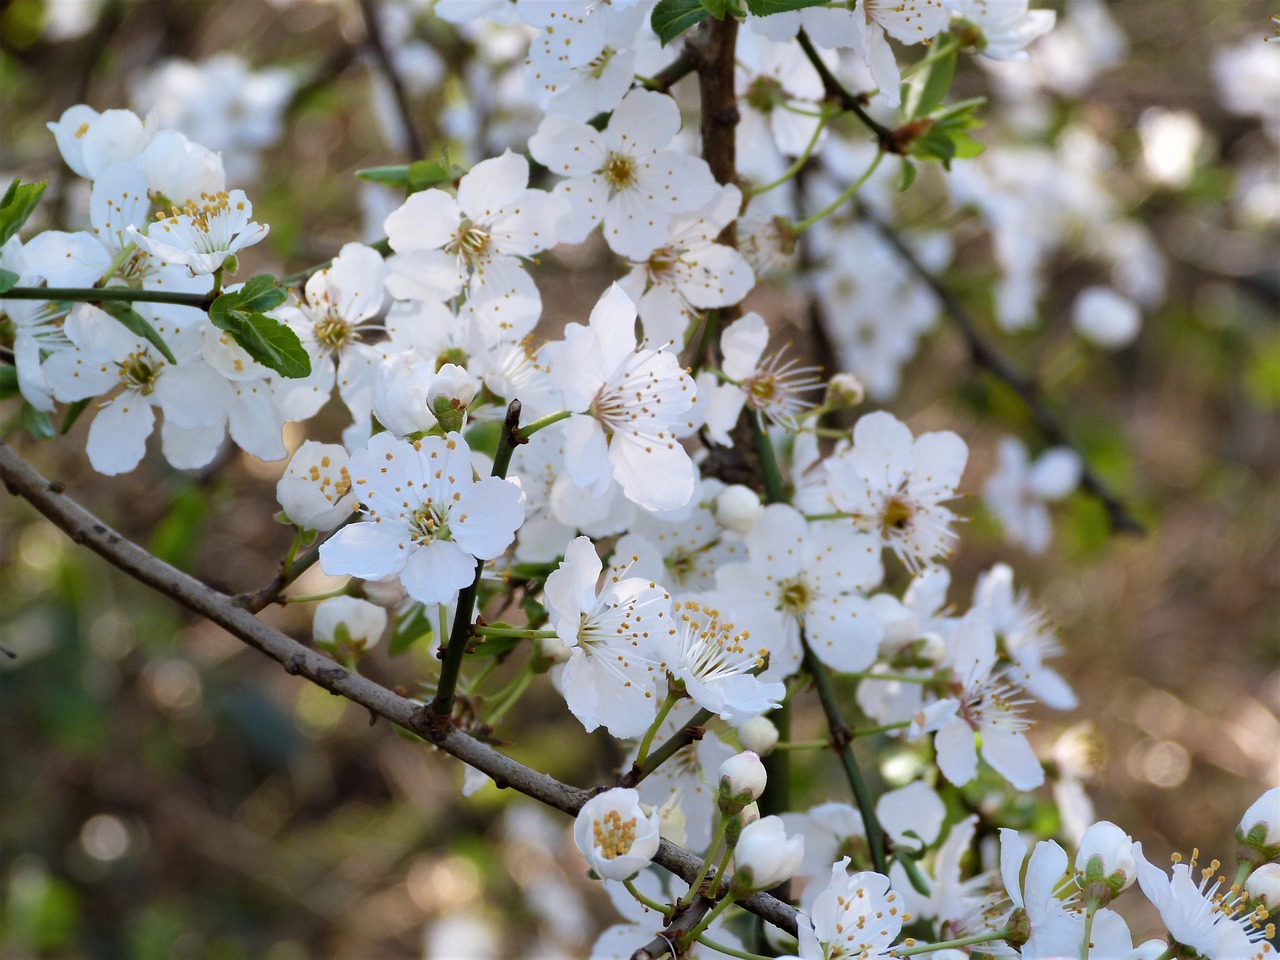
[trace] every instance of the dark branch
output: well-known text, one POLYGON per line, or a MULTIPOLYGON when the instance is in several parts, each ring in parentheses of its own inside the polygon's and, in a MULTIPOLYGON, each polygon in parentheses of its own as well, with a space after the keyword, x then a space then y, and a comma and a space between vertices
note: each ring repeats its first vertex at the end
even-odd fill
MULTIPOLYGON (((964 338, 975 363, 1012 389, 1023 402, 1040 431, 1052 444, 1066 446, 1080 452, 1057 417, 1046 403, 1034 383, 1019 370, 982 336, 975 319, 955 295, 920 261, 895 230, 872 213, 863 204, 858 204, 858 217, 872 224, 919 278, 934 292, 964 338)), ((1113 532, 1143 534, 1145 527, 1090 468, 1082 454, 1083 467, 1081 487, 1101 503, 1106 511, 1113 532)))
POLYGON ((410 162, 424 157, 424 150, 415 125, 403 82, 392 61, 383 37, 374 0, 360 0, 359 4, 368 36, 368 46, 391 89, 405 134, 410 162))
MULTIPOLYGON (((284 669, 354 703, 420 737, 491 777, 500 788, 509 788, 573 816, 594 792, 578 789, 520 763, 447 723, 432 722, 427 707, 393 692, 305 646, 263 622, 230 597, 173 568, 113 530, 61 492, 61 486, 46 479, 5 444, 0 441, 0 478, 11 493, 22 498, 77 543, 95 552, 117 568, 219 626, 282 665, 284 669)), ((740 902, 743 907, 793 935, 796 929, 796 909, 768 895, 759 892, 740 902)), ((703 861, 688 851, 663 840, 654 862, 692 883, 703 861)))

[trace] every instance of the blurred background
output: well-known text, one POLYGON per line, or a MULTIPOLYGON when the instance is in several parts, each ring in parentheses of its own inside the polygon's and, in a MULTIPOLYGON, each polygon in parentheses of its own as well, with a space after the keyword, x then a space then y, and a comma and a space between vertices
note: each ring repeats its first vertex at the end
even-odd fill
MULTIPOLYGON (((931 170, 909 202, 951 230, 955 250, 946 276, 998 348, 1034 376, 1092 467, 1147 528, 1143 535, 1113 534, 1100 504, 1081 492, 1053 506, 1054 543, 1038 557, 1009 544, 982 495, 1001 437, 1018 436, 1036 453, 1047 445, 1013 393, 972 366, 963 338, 944 315, 922 338, 887 406, 916 429, 956 429, 971 446, 951 602, 963 609, 979 573, 1006 559, 1058 628, 1066 653, 1054 664, 1080 695, 1077 711, 1041 714, 1032 738, 1060 771, 1083 781, 1097 812, 1140 839, 1154 863, 1176 850, 1230 859, 1238 815, 1280 777, 1280 53, 1263 40, 1279 7, 1265 0, 1058 0, 1060 41, 1025 64, 992 71, 964 56, 956 93, 990 95, 989 135, 1026 139, 1028 110, 1061 142, 1087 142, 1091 182, 1109 206, 1101 227, 1064 231, 1044 260, 1041 320, 1032 332, 1005 332, 992 319, 993 244, 988 223, 959 204, 928 210, 931 170), (1109 352, 1086 345, 1072 331, 1072 302, 1098 279, 1097 238, 1130 244, 1131 252, 1111 258, 1151 286, 1138 338, 1109 352)), ((462 801, 460 766, 301 681, 78 549, 17 498, 0 499, 0 639, 18 658, 0 658, 0 958, 478 958, 497 948, 532 957, 585 956, 598 928, 617 921, 572 848, 565 818, 490 787, 462 801)), ((244 186, 271 233, 241 272, 289 272, 330 257, 350 238, 376 239, 397 194, 356 180, 354 169, 407 161, 407 143, 384 78, 372 64, 360 8, 344 2, 10 0, 0 7, 0 176, 51 181, 36 227, 74 229, 85 221, 86 186, 64 167, 45 124, 76 103, 150 111, 225 156, 232 186, 244 186)), ((274 482, 283 468, 233 451, 201 475, 171 470, 155 455, 128 477, 102 478, 87 467, 83 422, 65 439, 42 443, 19 430, 16 400, 0 404, 5 440, 110 524, 172 563, 234 593, 268 583, 291 538, 275 521, 274 482)), ((465 166, 528 137, 537 119, 510 91, 523 50, 520 32, 442 23, 422 3, 376 5, 428 155, 446 143, 465 166)), ((579 786, 604 781, 620 760, 605 739, 584 735, 544 679, 498 733, 515 757, 579 786)), ((547 307, 544 328, 582 320, 614 273, 591 249, 546 257, 536 273, 547 307)), ((837 336, 813 334, 802 283, 761 288, 749 303, 822 363, 837 336)), ((383 647, 361 661, 364 673, 412 691, 433 658, 427 643, 392 657, 383 647)), ((796 757, 797 795, 844 799, 816 757, 796 757)), ((1026 826, 1054 832, 1048 789, 1019 814, 1026 826)), ((265 615, 298 637, 308 635, 308 611, 291 606, 265 615)), ((306 435, 334 441, 342 426, 321 417, 306 435)), ((798 707, 797 738, 819 726, 806 701, 798 707)), ((325 590, 323 578, 309 575, 299 592, 325 590)))

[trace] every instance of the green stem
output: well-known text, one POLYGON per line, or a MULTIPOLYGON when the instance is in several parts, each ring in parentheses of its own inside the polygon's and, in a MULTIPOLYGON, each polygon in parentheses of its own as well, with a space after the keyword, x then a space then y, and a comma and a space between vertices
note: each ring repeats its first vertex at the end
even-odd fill
POLYGON ((726 885, 726 873, 729 862, 733 854, 733 847, 727 845, 725 850, 717 866, 711 890, 709 894, 710 898, 714 899, 721 887, 726 885))
POLYGON ((480 636, 500 638, 539 639, 549 639, 557 637, 557 633, 552 630, 543 630, 526 628, 480 625, 473 626, 472 633, 480 636))
POLYGON ((677 945, 680 950, 686 949, 688 945, 696 941, 717 917, 728 909, 736 901, 731 891, 711 909, 693 929, 679 938, 677 945))
POLYGON ((756 412, 751 419, 756 448, 760 462, 762 477, 768 503, 776 503, 785 502, 785 487, 772 442, 769 437, 760 414, 756 412))
POLYGON ((1084 931, 1080 953, 1080 960, 1088 960, 1090 951, 1091 932, 1096 912, 1092 904, 1088 904, 1086 908, 1084 931))
POLYGON ((698 711, 682 729, 678 731, 651 753, 643 765, 633 765, 631 773, 624 778, 626 786, 634 787, 678 751, 692 742, 686 731, 690 727, 703 725, 714 716, 712 711, 703 709, 698 711))
POLYGON ((15 287, 3 293, 4 299, 47 301, 66 301, 96 303, 109 301, 162 303, 189 306, 206 311, 216 297, 212 294, 200 294, 169 291, 135 289, 127 287, 86 288, 41 287, 15 287))
POLYGON ((808 740, 806 741, 795 741, 787 743, 779 742, 773 747, 773 751, 801 750, 816 749, 826 748, 830 746, 830 740, 808 740))
POLYGON ((813 680, 832 736, 832 745, 839 753, 846 776, 864 822, 875 872, 887 875, 884 836, 875 811, 875 805, 852 751, 850 731, 843 719, 828 669, 816 658, 802 633, 801 638, 806 668, 813 680))
POLYGON ((847 90, 831 72, 815 48, 803 29, 797 35, 800 46, 820 77, 827 95, 836 99, 843 108, 851 112, 876 135, 883 151, 886 145, 892 143, 892 132, 869 115, 858 98, 847 90))
MULTIPOLYGON (((804 517, 807 521, 825 521, 845 519, 855 519, 856 515, 851 513, 838 511, 812 514, 805 514, 804 517)), ((847 436, 848 431, 841 431, 841 438, 847 436)))
POLYGON ((665 917, 669 916, 673 908, 669 905, 659 903, 647 897, 636 888, 632 879, 627 879, 623 881, 624 886, 636 901, 648 908, 657 912, 665 917))
POLYGON ((901 80, 906 80, 928 66, 958 50, 960 45, 958 38, 953 36, 950 40, 936 47, 925 57, 903 70, 901 74, 901 80))
POLYGON ((1159 955, 1155 960, 1174 960, 1178 955, 1178 944, 1171 944, 1168 948, 1159 955))
POLYGON ((834 200, 820 211, 792 226, 792 230, 797 234, 801 233, 807 229, 833 213, 855 196, 857 192, 866 182, 878 167, 886 152, 882 150, 877 152, 875 157, 864 173, 834 200))
POLYGON ((526 664, 517 677, 509 687, 499 692, 494 699, 499 701, 499 705, 489 712, 487 720, 490 725, 495 726, 501 722, 530 684, 535 674, 531 664, 526 664))
POLYGON ((658 730, 672 709, 681 697, 678 691, 669 689, 666 699, 659 710, 653 722, 646 732, 641 742, 635 763, 643 767, 648 757, 648 753, 658 730))
POLYGON ((854 738, 873 735, 899 729, 904 729, 910 726, 911 721, 907 720, 872 727, 856 728, 850 731, 849 735, 854 738))
POLYGON ((725 955, 743 960, 772 960, 764 955, 739 950, 709 939, 704 935, 697 937, 697 942, 725 955))
MULTIPOLYGON (((485 562, 477 559, 473 581, 459 593, 457 607, 442 662, 436 695, 431 704, 431 709, 438 717, 447 717, 451 714, 458 678, 466 648, 472 635, 474 606, 485 562)), ((514 447, 520 442, 518 428, 521 405, 519 400, 512 400, 508 408, 493 465, 491 475, 500 478, 505 477, 514 447)))
POLYGON ((894 956, 901 957, 918 955, 939 950, 962 947, 980 943, 1004 939, 1012 932, 1005 927, 999 930, 954 940, 922 945, 917 947, 893 948, 892 952, 894 956))
POLYGON ((523 442, 535 433, 573 415, 573 411, 566 410, 537 419, 519 430, 519 442, 523 442))
POLYGON ((1242 888, 1245 882, 1254 869, 1254 865, 1247 860, 1238 864, 1237 873, 1232 887, 1242 888))
POLYGON ((725 836, 730 821, 729 817, 721 815, 718 828, 698 873, 691 883, 686 895, 678 900, 676 904, 676 910, 682 910, 691 905, 696 898, 725 836))
POLYGON ((820 122, 816 125, 814 133, 801 154, 796 159, 778 178, 771 182, 745 191, 746 198, 753 198, 777 188, 796 176, 809 160, 818 141, 830 118, 824 110, 819 116, 820 122))
POLYGON ((345 586, 331 591, 321 593, 297 595, 291 595, 281 598, 281 602, 286 605, 291 604, 322 601, 328 599, 341 596, 348 595, 350 591, 348 586, 345 586))

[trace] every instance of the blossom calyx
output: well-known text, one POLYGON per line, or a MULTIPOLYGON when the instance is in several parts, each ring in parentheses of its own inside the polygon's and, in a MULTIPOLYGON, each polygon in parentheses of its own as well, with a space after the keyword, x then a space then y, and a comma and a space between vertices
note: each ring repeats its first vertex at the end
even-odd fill
POLYGON ((1273 787, 1256 800, 1245 812, 1236 830, 1236 838, 1239 844, 1238 859, 1257 864, 1280 860, 1280 787, 1273 787))
POLYGON ((1132 851, 1132 839, 1120 827, 1108 821, 1100 821, 1088 827, 1081 838, 1075 862, 1076 882, 1083 892, 1086 904, 1095 909, 1105 906, 1136 879, 1136 864, 1132 851))
POLYGON ((728 759, 719 767, 718 806, 727 815, 739 812, 743 807, 759 798, 765 788, 767 777, 763 763, 755 752, 747 750, 728 759))
POLYGON ((460 431, 465 420, 466 411, 475 395, 475 388, 470 374, 461 366, 447 362, 438 370, 432 383, 427 392, 427 404, 445 431, 460 431))

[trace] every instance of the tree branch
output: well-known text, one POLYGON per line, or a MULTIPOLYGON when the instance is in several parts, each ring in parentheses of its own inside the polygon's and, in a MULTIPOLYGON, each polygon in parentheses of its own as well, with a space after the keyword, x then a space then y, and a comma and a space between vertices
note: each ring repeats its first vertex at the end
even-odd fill
POLYGON ((410 162, 424 157, 424 150, 414 123, 404 84, 393 63, 382 34, 374 0, 360 0, 359 4, 368 37, 368 46, 390 86, 404 130, 410 162))
MULTIPOLYGON (((892 227, 878 218, 861 203, 856 203, 859 218, 873 225, 910 268, 936 295, 964 338, 975 363, 1008 386, 1023 402, 1040 431, 1052 444, 1066 446, 1080 452, 1057 417, 1046 403, 1034 383, 1021 372, 981 335, 975 319, 955 295, 925 267, 892 227)), ((1145 534, 1145 527, 1090 468, 1085 457, 1081 454, 1082 470, 1081 487, 1101 503, 1107 514, 1112 531, 1117 533, 1145 534)))
MULTIPOLYGON (((431 722, 428 707, 393 692, 305 646, 258 619, 233 598, 168 565, 113 530, 63 493, 63 485, 47 480, 6 444, 0 441, 0 478, 10 493, 25 500, 78 544, 86 547, 128 575, 218 625, 248 645, 280 663, 288 671, 350 701, 420 737, 491 777, 500 788, 509 788, 573 816, 594 791, 578 789, 516 761, 448 723, 431 722)), ((796 909, 766 894, 758 893, 740 902, 746 909, 793 935, 796 929, 796 909)), ((691 883, 703 861, 688 851, 663 840, 654 861, 691 883)))

